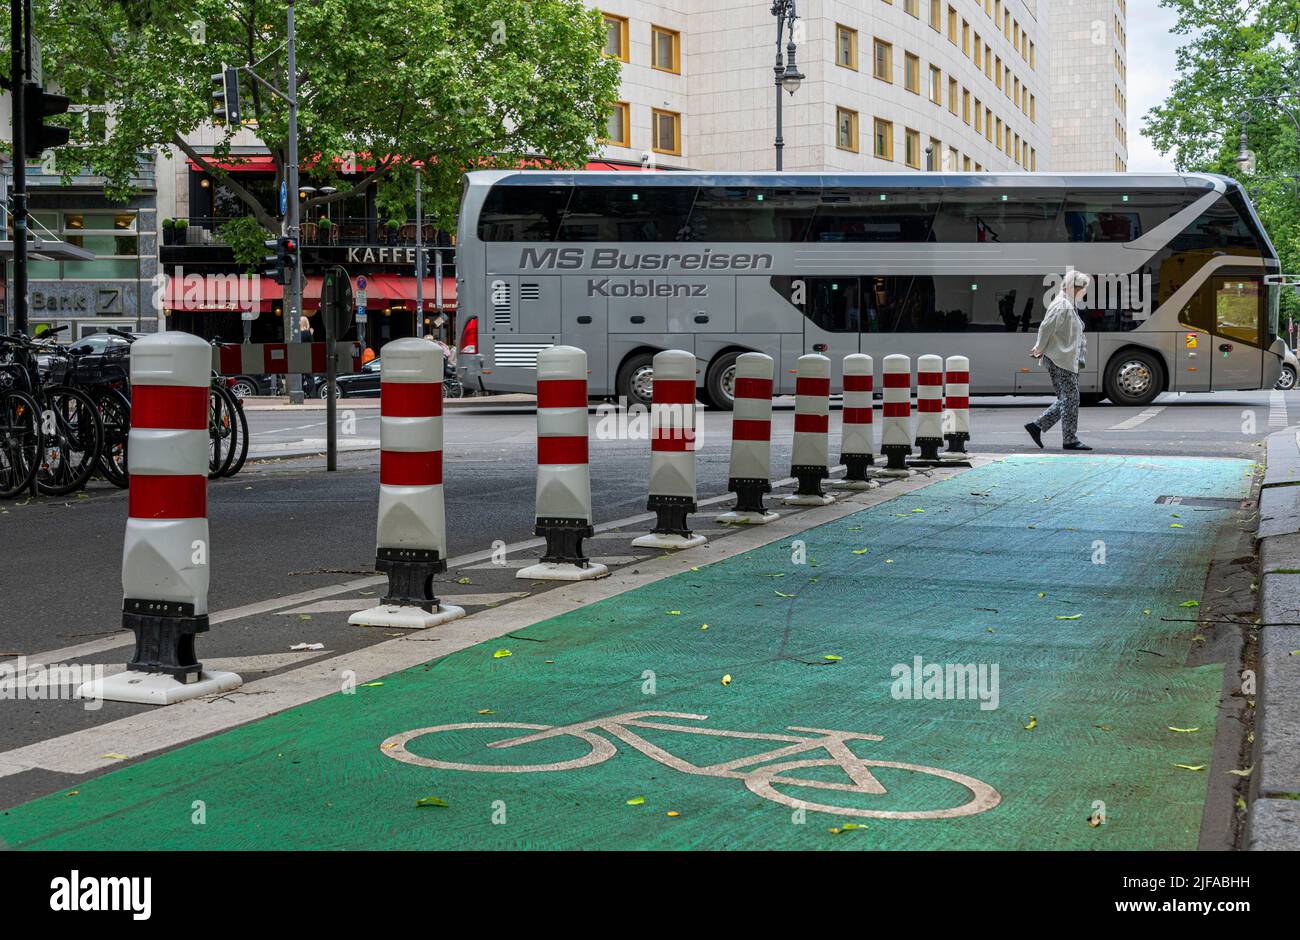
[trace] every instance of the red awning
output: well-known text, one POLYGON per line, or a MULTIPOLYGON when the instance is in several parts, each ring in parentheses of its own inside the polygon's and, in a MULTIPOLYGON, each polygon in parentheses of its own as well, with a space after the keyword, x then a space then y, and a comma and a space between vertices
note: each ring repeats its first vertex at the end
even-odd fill
MULTIPOLYGON (((387 301, 408 302, 413 305, 416 299, 416 278, 390 273, 380 273, 366 276, 367 307, 374 308, 382 305, 375 301, 387 301)), ((454 310, 456 306, 455 278, 444 276, 443 281, 443 310, 454 310)), ((435 309, 435 298, 436 278, 425 277, 423 287, 424 299, 426 311, 435 309)))
POLYGON ((258 276, 248 277, 226 274, 198 274, 192 272, 181 278, 171 276, 167 279, 163 302, 165 309, 201 312, 217 312, 250 309, 269 312, 272 302, 282 300, 284 288, 267 277, 258 276))

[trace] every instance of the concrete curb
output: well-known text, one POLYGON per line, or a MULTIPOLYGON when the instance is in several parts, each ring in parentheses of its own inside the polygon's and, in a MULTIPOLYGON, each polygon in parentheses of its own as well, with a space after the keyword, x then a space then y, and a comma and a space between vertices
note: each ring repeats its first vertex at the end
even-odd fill
POLYGON ((1300 850, 1300 436, 1292 429, 1271 434, 1267 440, 1267 465, 1260 492, 1258 529, 1256 543, 1260 561, 1259 613, 1261 626, 1257 705, 1259 720, 1255 746, 1256 796, 1249 809, 1247 847, 1251 850, 1300 850))

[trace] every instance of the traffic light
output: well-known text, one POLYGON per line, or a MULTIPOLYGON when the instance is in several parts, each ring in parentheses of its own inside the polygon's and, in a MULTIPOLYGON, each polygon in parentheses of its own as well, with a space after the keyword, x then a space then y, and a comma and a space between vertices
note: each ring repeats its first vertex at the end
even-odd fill
POLYGON ((238 69, 223 66, 223 71, 211 76, 213 107, 213 122, 220 125, 226 124, 239 125, 241 121, 241 112, 239 96, 238 69))
POLYGON ((272 281, 278 284, 285 284, 284 273, 280 265, 279 244, 279 239, 264 240, 264 247, 271 253, 263 257, 263 265, 270 268, 268 275, 272 281))
POLYGON ((66 113, 69 108, 70 100, 65 96, 47 93, 40 85, 32 82, 24 82, 24 150, 27 157, 36 158, 48 149, 68 144, 70 133, 69 128, 44 124, 46 118, 66 113))
POLYGON ((274 253, 263 257, 263 264, 271 267, 269 276, 275 283, 286 285, 291 282, 293 269, 298 266, 298 245, 296 240, 286 236, 282 236, 276 239, 264 241, 265 247, 274 253))

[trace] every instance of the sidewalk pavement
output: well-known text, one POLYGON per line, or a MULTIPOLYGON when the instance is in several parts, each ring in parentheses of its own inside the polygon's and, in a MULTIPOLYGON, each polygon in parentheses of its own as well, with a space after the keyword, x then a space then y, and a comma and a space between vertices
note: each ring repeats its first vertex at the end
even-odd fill
MULTIPOLYGON (((1162 495, 1244 498, 1250 492, 1247 461, 1179 458, 1023 456, 998 459, 935 481, 911 480, 711 541, 697 550, 626 561, 611 577, 487 607, 462 620, 252 683, 224 702, 195 702, 131 718, 132 728, 252 707, 290 691, 275 713, 13 808, 0 817, 0 838, 15 848, 188 849, 361 848, 988 848, 1189 849, 1197 846, 1209 778, 1227 773, 1213 746, 1224 664, 1187 665, 1196 640, 1187 607, 1200 601, 1210 555, 1229 513, 1191 512, 1155 501, 1162 495)), ((524 589, 509 567, 486 564, 465 571, 470 590, 524 589)), ((129 756, 150 749, 113 746, 100 735, 88 746, 129 756)), ((65 758, 87 761, 84 742, 65 758)))
POLYGON ((1258 693, 1260 728, 1255 745, 1258 797, 1251 806, 1249 848, 1292 850, 1300 849, 1300 436, 1294 428, 1271 434, 1267 440, 1267 462, 1259 500, 1258 546, 1260 579, 1258 693))

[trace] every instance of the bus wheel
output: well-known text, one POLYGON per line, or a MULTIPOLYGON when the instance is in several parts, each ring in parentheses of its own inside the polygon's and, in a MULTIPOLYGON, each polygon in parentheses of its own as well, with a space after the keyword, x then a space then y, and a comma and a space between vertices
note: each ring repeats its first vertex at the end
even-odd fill
POLYGON ((1137 349, 1129 349, 1113 357, 1106 371, 1104 386, 1106 395, 1114 404, 1124 406, 1144 406, 1152 402, 1163 389, 1163 367, 1157 357, 1151 352, 1137 349))
POLYGON ((622 364, 617 377, 617 392, 626 399, 628 406, 636 404, 649 408, 652 402, 653 390, 653 355, 649 353, 640 353, 630 357, 622 364))
POLYGON ((729 411, 734 408, 736 365, 740 353, 730 352, 719 356, 710 367, 706 377, 705 392, 710 404, 718 409, 729 411))

